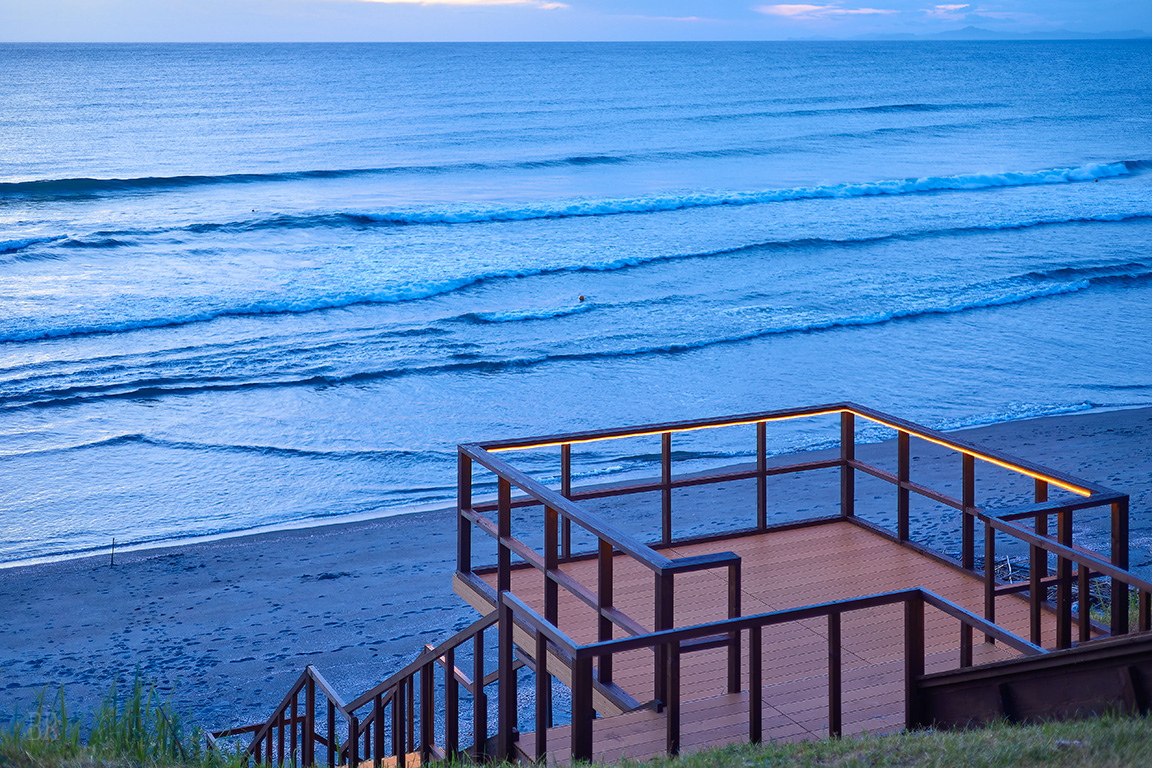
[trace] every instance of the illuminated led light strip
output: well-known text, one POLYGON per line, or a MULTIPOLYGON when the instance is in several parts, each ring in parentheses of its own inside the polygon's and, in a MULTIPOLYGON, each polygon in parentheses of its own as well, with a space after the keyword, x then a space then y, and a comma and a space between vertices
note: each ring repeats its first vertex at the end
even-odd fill
POLYGON ((782 415, 764 418, 752 418, 716 424, 709 424, 687 427, 642 431, 618 435, 598 436, 575 439, 559 439, 524 445, 488 448, 483 449, 490 453, 506 452, 558 446, 567 444, 571 445, 620 439, 657 435, 667 432, 679 433, 751 424, 762 422, 777 421, 842 413, 844 409, 830 409, 828 410, 788 415, 782 415))
POLYGON ((924 440, 1001 467, 1017 473, 1037 479, 1071 492, 1087 497, 1092 496, 1092 491, 1057 479, 1052 477, 1034 472, 976 451, 965 449, 941 439, 932 437, 928 435, 896 425, 875 417, 847 409, 847 411, 867 420, 877 423, 900 432, 905 432, 924 440))
POLYGON ((597 442, 662 434, 666 432, 679 433, 766 422, 844 413, 849 413, 897 431, 908 433, 926 441, 973 457, 1016 473, 1037 479, 1082 496, 1091 497, 1092 491, 1047 475, 1034 472, 982 453, 966 449, 941 439, 930 436, 851 409, 829 409, 820 411, 775 416, 663 430, 649 430, 617 435, 587 437, 576 439, 559 439, 523 445, 485 449, 488 453, 496 453, 597 442))

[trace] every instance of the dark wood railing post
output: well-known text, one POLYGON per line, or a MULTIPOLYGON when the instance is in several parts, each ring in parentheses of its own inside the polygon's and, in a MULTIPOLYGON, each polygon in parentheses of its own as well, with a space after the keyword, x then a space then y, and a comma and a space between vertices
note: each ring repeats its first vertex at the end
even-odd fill
POLYGON ((672 540, 672 491, 671 452, 672 432, 663 432, 661 438, 661 465, 662 487, 661 538, 662 544, 670 544, 672 540))
MULTIPOLYGON (((655 577, 654 631, 661 631, 673 628, 674 595, 674 578, 672 572, 656 572, 655 577)), ((662 644, 656 646, 654 654, 654 698, 662 704, 666 704, 667 694, 666 683, 668 675, 668 661, 667 646, 662 644)))
POLYGON ((546 505, 544 509, 544 571, 543 575, 544 619, 555 626, 558 622, 558 610, 559 586, 550 573, 558 568, 558 552, 557 548, 558 522, 559 515, 556 510, 546 505))
MULTIPOLYGON (((1126 496, 1111 504, 1111 562, 1119 568, 1127 570, 1129 565, 1129 498, 1126 496)), ((1129 627, 1129 593, 1128 586, 1114 577, 1111 581, 1111 635, 1127 634, 1129 627)))
POLYGON ((279 765, 284 765, 285 759, 285 743, 288 720, 288 707, 286 707, 279 712, 279 724, 277 728, 277 737, 276 741, 277 747, 277 758, 276 760, 279 765))
POLYGON ((488 737, 487 724, 487 697, 484 691, 484 661, 485 649, 484 634, 483 630, 476 633, 473 640, 473 720, 474 752, 477 760, 483 759, 486 754, 486 745, 488 737))
POLYGON ((448 647, 444 653, 444 672, 445 686, 444 690, 445 710, 445 725, 444 729, 445 749, 445 758, 451 762, 459 751, 459 684, 455 671, 455 657, 454 648, 448 647))
MULTIPOLYGON (((610 608, 614 606, 613 587, 613 547, 611 543, 601 539, 598 548, 598 593, 597 598, 598 640, 602 641, 612 639, 613 631, 613 622, 602 613, 604 609, 610 608)), ((604 684, 612 683, 612 658, 611 654, 600 655, 599 666, 599 681, 604 684)))
POLYGON ((910 537, 910 491, 906 484, 910 481, 910 434, 904 431, 898 431, 898 450, 897 473, 898 484, 897 515, 897 536, 900 542, 907 542, 910 537))
MULTIPOLYGON (((1058 555, 1057 562, 1057 649, 1064 649, 1072 646, 1072 560, 1058 555)), ((1060 543, 1066 546, 1072 546, 1072 511, 1062 509, 1057 516, 1057 536, 1060 543)))
POLYGON ((841 615, 839 611, 831 611, 828 616, 828 736, 836 738, 842 736, 842 668, 841 615))
POLYGON ((435 739, 434 730, 435 704, 434 681, 434 661, 429 661, 420 669, 420 734, 419 753, 422 766, 428 765, 431 757, 431 748, 435 739))
POLYGON ((1138 592, 1138 631, 1145 632, 1152 630, 1152 593, 1142 590, 1138 592))
MULTIPOLYGON (((1036 645, 1042 645, 1042 605, 1046 598, 1046 589, 1042 585, 1042 579, 1048 575, 1047 551, 1038 545, 1031 545, 1029 550, 1030 554, 1029 578, 1030 632, 1030 641, 1036 645)), ((1034 485, 1034 500, 1039 504, 1048 501, 1048 482, 1036 478, 1034 485)), ((1047 514, 1040 514, 1035 517, 1034 528, 1038 535, 1047 536, 1048 530, 1047 514)))
POLYGON ((841 411, 840 457, 842 462, 841 469, 841 484, 840 513, 842 517, 852 517, 855 513, 854 503, 855 495, 855 469, 848 463, 855 460, 855 414, 849 411, 841 411))
MULTIPOLYGON (((561 494, 566 498, 570 498, 571 494, 571 443, 564 443, 561 447, 561 461, 562 465, 561 486, 561 494)), ((565 517, 562 524, 561 541, 562 557, 566 559, 572 557, 572 548, 571 539, 572 529, 571 520, 565 517)))
POLYGON ((766 432, 767 423, 762 421, 756 423, 756 458, 757 478, 756 525, 759 532, 767 529, 767 486, 766 463, 767 459, 766 432))
POLYGON ((516 677, 514 669, 513 611, 504 601, 502 596, 511 589, 511 550, 505 543, 511 536, 511 487, 509 481, 501 477, 498 481, 498 536, 497 595, 499 616, 498 621, 498 739, 496 759, 510 761, 514 757, 513 744, 517 722, 516 710, 517 702, 516 677))
MULTIPOLYGON (((740 631, 729 632, 728 663, 728 693, 739 693, 741 688, 741 654, 740 631)), ((741 561, 737 560, 728 565, 728 618, 738 618, 741 614, 741 596, 742 592, 741 573, 741 561)))
POLYGON ((972 626, 961 619, 960 654, 960 667, 963 668, 971 667, 973 663, 973 636, 974 634, 972 626))
POLYGON ((758 744, 762 739, 763 718, 762 703, 762 629, 761 625, 755 625, 749 631, 749 742, 758 744))
POLYGON ((315 701, 315 680, 310 676, 306 682, 305 691, 305 718, 303 752, 303 763, 307 766, 315 766, 315 734, 316 722, 315 701))
POLYGON ((962 566, 970 571, 974 571, 975 555, 975 519, 973 515, 975 506, 975 458, 970 454, 964 453, 962 457, 962 504, 963 508, 962 517, 962 566))
MULTIPOLYGON (((357 716, 353 714, 350 718, 349 725, 349 735, 347 740, 348 744, 349 760, 348 764, 351 768, 360 766, 359 750, 359 720, 357 716)), ((402 761, 397 765, 403 765, 402 761)))
MULTIPOLYGON (((990 622, 995 623, 995 612, 996 582, 995 569, 996 547, 996 532, 990 521, 986 520, 984 534, 984 617, 990 622)), ((993 635, 985 633, 985 643, 994 644, 995 640, 993 635)))
POLYGON ((666 751, 669 756, 679 755, 680 747, 681 707, 680 663, 681 651, 679 641, 673 641, 667 645, 668 663, 667 667, 668 673, 666 687, 667 692, 666 713, 666 751))
POLYGON ((471 548, 472 542, 472 523, 461 514, 461 510, 470 509, 472 505, 472 458, 459 451, 458 456, 458 474, 457 551, 457 570, 462 573, 470 573, 472 568, 471 548))
POLYGON ((336 718, 335 720, 336 709, 334 704, 326 695, 327 703, 327 712, 326 723, 327 727, 326 740, 326 750, 327 764, 330 768, 334 768, 337 762, 338 740, 336 733, 336 718))
POLYGON ((592 696, 592 657, 578 657, 573 661, 572 709, 571 732, 571 754, 572 762, 591 762, 593 755, 593 719, 594 715, 592 696))
POLYGON ((405 722, 403 701, 404 685, 402 680, 393 690, 392 705, 392 751, 398 765, 404 765, 406 751, 405 746, 404 722, 405 722))
POLYGON ((373 701, 373 724, 374 739, 373 762, 374 768, 380 768, 385 753, 386 731, 384 712, 383 694, 378 694, 373 701))
POLYGON ((405 690, 407 699, 406 704, 407 725, 406 732, 407 736, 406 747, 406 752, 411 753, 415 752, 417 748, 416 742, 417 738, 415 718, 416 718, 415 694, 416 684, 416 676, 414 672, 406 681, 405 690))
POLYGON ((1090 568, 1079 563, 1076 571, 1078 603, 1077 617, 1078 633, 1079 642, 1085 642, 1091 639, 1091 613, 1090 598, 1091 594, 1090 575, 1090 568))
POLYGON ((535 705, 535 730, 536 740, 534 756, 537 762, 543 764, 547 754, 547 732, 551 725, 551 701, 552 695, 551 678, 547 670, 547 637, 544 632, 537 631, 535 649, 536 676, 535 705))
POLYGON ((294 765, 298 767, 303 756, 302 753, 302 748, 299 747, 298 734, 302 737, 302 728, 298 726, 298 719, 299 711, 298 702, 300 691, 296 691, 298 692, 293 696, 291 704, 291 732, 289 752, 289 761, 294 765))
POLYGON ((905 613, 904 623, 905 635, 904 645, 905 657, 905 713, 906 729, 918 728, 923 724, 919 701, 918 678, 924 674, 925 662, 925 646, 924 601, 922 595, 917 592, 909 594, 904 603, 905 613))

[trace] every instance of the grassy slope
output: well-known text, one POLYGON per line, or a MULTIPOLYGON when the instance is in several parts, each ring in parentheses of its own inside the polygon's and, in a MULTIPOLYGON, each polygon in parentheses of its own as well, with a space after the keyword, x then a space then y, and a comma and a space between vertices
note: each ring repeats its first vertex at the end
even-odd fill
MULTIPOLYGON (((1104 768, 1152 765, 1152 722, 1149 718, 1106 716, 1082 721, 1026 726, 999 725, 985 730, 962 732, 922 732, 787 744, 743 745, 668 759, 657 759, 648 764, 654 768, 778 768, 804 766, 847 768, 882 766, 925 766, 945 768, 1028 768, 1032 766, 1089 766, 1104 768)), ((0 765, 22 768, 107 768, 135 766, 163 766, 167 768, 237 768, 242 763, 206 753, 187 743, 182 753, 148 744, 148 736, 139 736, 134 742, 81 745, 73 735, 45 732, 34 738, 33 729, 24 728, 19 736, 11 728, 0 734, 0 765)))

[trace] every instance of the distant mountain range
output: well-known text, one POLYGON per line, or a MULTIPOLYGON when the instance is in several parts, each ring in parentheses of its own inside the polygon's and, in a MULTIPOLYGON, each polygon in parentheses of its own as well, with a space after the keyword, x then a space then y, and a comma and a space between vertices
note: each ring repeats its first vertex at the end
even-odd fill
POLYGON ((996 31, 973 26, 969 26, 961 29, 921 35, 909 33, 873 34, 853 38, 860 40, 1004 40, 1053 40, 1076 39, 1148 39, 1152 36, 1141 30, 1130 30, 1095 33, 1063 29, 1022 33, 996 31))

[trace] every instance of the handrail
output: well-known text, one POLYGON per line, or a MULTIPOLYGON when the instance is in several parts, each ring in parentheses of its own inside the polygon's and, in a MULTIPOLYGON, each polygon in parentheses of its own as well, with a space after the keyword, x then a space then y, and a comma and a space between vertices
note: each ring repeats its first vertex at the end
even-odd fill
POLYGON ((919 591, 926 602, 940 610, 960 620, 969 626, 1003 642, 1026 655, 1037 655, 1049 653, 1047 649, 1023 639, 991 622, 968 611, 959 605, 928 590, 920 589, 919 591))
POLYGON ((960 452, 1007 469, 1016 471, 1084 496, 1100 493, 1112 493, 1109 489, 1073 475, 1046 467, 996 450, 983 447, 930 428, 924 427, 902 418, 889 415, 880 411, 853 403, 845 403, 845 410, 874 422, 960 452))
POLYGON ((275 727, 282 713, 293 701, 298 695, 309 678, 311 665, 308 665, 278 705, 272 712, 276 713, 268 720, 264 722, 254 734, 253 739, 246 750, 253 754, 268 734, 269 730, 275 727))
MULTIPOLYGON (((686 641, 727 632, 744 631, 757 627, 764 627, 822 617, 835 613, 841 613, 900 603, 912 597, 921 598, 943 611, 993 636, 1028 655, 1042 654, 1048 651, 1025 640, 1005 629, 989 622, 959 606, 932 592, 921 588, 911 588, 837 601, 751 615, 708 623, 650 633, 646 635, 602 641, 583 645, 576 648, 577 659, 591 658, 649 647, 654 645, 686 641)), ((505 599, 519 600, 505 592, 505 599)))
POLYGON ((343 703, 343 699, 340 695, 328 681, 324 677, 316 667, 312 665, 308 665, 308 669, 312 677, 316 684, 327 697, 340 709, 348 711, 347 705, 343 703))
POLYGON ((828 415, 854 407, 850 402, 837 403, 798 408, 783 409, 739 415, 595 430, 545 436, 480 442, 476 446, 489 451, 502 451, 554 446, 565 444, 575 444, 640 436, 751 424, 761 421, 781 420, 807 416, 828 415))
POLYGON ((498 617, 494 610, 430 650, 425 650, 412 662, 385 680, 354 699, 346 705, 346 711, 352 712, 369 703, 378 696, 395 687, 397 683, 409 677, 431 662, 438 660, 447 650, 456 648, 477 633, 495 624, 498 617))
POLYGON ((1062 544, 1051 538, 1033 533, 999 517, 985 513, 977 513, 977 517, 999 531, 1010 534, 1029 544, 1041 547, 1049 552, 1084 566, 1090 566, 1092 570, 1133 587, 1148 592, 1152 592, 1152 583, 1141 578, 1124 569, 1118 567, 1083 550, 1062 544))
POLYGON ((650 569, 659 573, 672 564, 670 560, 628 534, 615 528, 605 520, 583 508, 502 460, 489 454, 476 444, 461 444, 458 449, 470 458, 535 498, 539 503, 556 510, 601 540, 611 544, 614 548, 629 555, 650 569))
POLYGON ((739 415, 596 430, 505 440, 488 441, 472 444, 484 451, 505 451, 584 443, 623 438, 690 431, 839 413, 849 413, 882 425, 923 439, 1086 496, 1111 491, 1086 480, 956 438, 898 417, 848 401, 799 408, 781 409, 739 415))
POLYGON ((990 514, 1001 520, 1010 521, 1029 519, 1034 519, 1041 516, 1048 516, 1062 512, 1070 512, 1100 506, 1124 499, 1127 495, 1115 492, 1109 492, 1071 501, 1047 501, 996 510, 984 510, 990 514))
MULTIPOLYGON (((510 592, 503 592, 501 598, 504 604, 508 606, 537 632, 541 632, 554 644, 570 655, 575 657, 584 646, 580 646, 566 634, 546 620, 520 599, 510 592)), ((651 635, 640 635, 639 637, 648 637, 651 635)))

